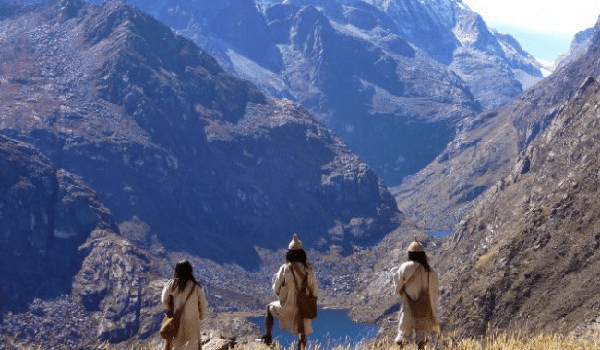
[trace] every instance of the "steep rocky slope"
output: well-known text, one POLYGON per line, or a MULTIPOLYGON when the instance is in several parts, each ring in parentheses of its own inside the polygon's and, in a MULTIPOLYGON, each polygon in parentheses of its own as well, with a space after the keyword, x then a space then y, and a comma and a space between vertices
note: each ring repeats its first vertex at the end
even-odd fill
POLYGON ((520 330, 553 331, 566 333, 597 319, 600 314, 600 299, 596 289, 600 281, 600 261, 597 253, 600 243, 598 208, 598 176, 600 168, 597 157, 600 132, 598 117, 600 106, 600 84, 592 77, 588 77, 571 99, 560 106, 550 126, 523 152, 509 174, 485 193, 482 200, 465 218, 447 248, 443 258, 448 270, 444 277, 444 303, 443 316, 447 329, 456 331, 460 334, 482 334, 488 329, 515 327, 520 330))
POLYGON ((4 301, 0 305, 0 310, 5 312, 8 307, 15 311, 22 310, 33 298, 54 297, 70 291, 70 278, 77 272, 81 259, 76 248, 86 240, 91 230, 96 229, 115 230, 116 226, 107 208, 99 202, 95 193, 79 177, 62 170, 57 170, 47 157, 30 145, 0 136, 0 204, 1 259, 0 278, 3 286, 11 286, 0 290, 0 298, 4 301))
POLYGON ((453 138, 464 122, 482 109, 503 105, 520 93, 523 86, 541 78, 539 64, 506 36, 491 32, 480 17, 472 12, 460 1, 331 1, 301 0, 295 1, 239 0, 225 2, 168 0, 164 1, 136 1, 132 2, 194 41, 216 58, 228 70, 251 81, 268 94, 292 99, 307 107, 322 121, 339 135, 390 185, 398 185, 405 176, 414 174, 435 158, 453 138))
POLYGON ((558 57, 555 63, 556 67, 561 67, 567 64, 571 61, 586 53, 588 49, 594 34, 594 28, 592 27, 577 33, 575 35, 571 42, 570 47, 568 52, 558 57))
MULTIPOLYGON (((112 324, 103 326, 101 338, 108 339, 114 336, 113 332, 126 330, 123 317, 138 323, 138 318, 130 316, 139 314, 140 305, 127 300, 130 296, 131 281, 143 275, 137 271, 130 271, 126 274, 113 273, 112 269, 142 265, 140 260, 133 262, 138 257, 123 251, 102 250, 101 257, 85 253, 86 245, 92 246, 94 241, 89 241, 90 235, 99 237, 114 236, 118 229, 108 209, 99 201, 95 192, 77 176, 55 168, 51 161, 31 145, 0 136, 0 202, 2 263, 0 270, 0 279, 5 287, 0 290, 2 320, 11 319, 13 314, 37 316, 39 321, 48 312, 45 322, 37 322, 26 317, 16 317, 17 321, 0 323, 0 338, 9 335, 31 339, 38 336, 41 341, 52 340, 75 342, 77 338, 84 338, 93 322, 88 313, 92 311, 99 311, 101 321, 109 319, 112 324), (109 293, 112 298, 119 294, 123 296, 121 304, 103 300, 109 293), (99 266, 88 271, 84 268, 93 259, 99 266), (105 255, 115 259, 126 258, 118 262, 105 260, 105 255), (106 280, 95 278, 98 274, 104 275, 106 280), (120 280, 125 274, 130 281, 120 280), (47 330, 43 332, 33 331, 37 328, 47 330), (57 332, 58 324, 65 326, 57 332), (77 274, 81 275, 78 279, 72 280, 77 274), (53 300, 45 305, 43 300, 53 300), (71 334, 73 329, 77 329, 77 334, 71 334), (122 310, 126 303, 129 310, 122 310)), ((8 344, 3 340, 3 346, 8 344)))
MULTIPOLYGON (((78 176, 56 168, 40 150, 31 145, 0 136, 0 214, 2 218, 2 261, 0 279, 5 287, 0 290, 0 342, 5 349, 18 349, 26 347, 61 348, 92 348, 108 341, 112 343, 132 341, 155 337, 164 312, 159 299, 163 283, 172 275, 175 262, 184 258, 192 262, 196 276, 206 290, 211 311, 215 311, 203 325, 204 339, 221 338, 257 337, 260 330, 242 318, 219 313, 261 310, 273 297, 270 288, 270 276, 277 270, 285 251, 272 251, 257 247, 262 267, 253 273, 233 264, 222 265, 193 254, 169 252, 149 225, 136 217, 117 226, 111 213, 98 199, 97 194, 78 176)), ((361 304, 357 297, 340 300, 339 293, 351 294, 359 281, 356 274, 376 258, 373 254, 362 253, 358 256, 344 256, 338 246, 325 254, 309 249, 309 254, 319 276, 322 304, 347 308, 361 304)), ((227 249, 235 250, 232 243, 227 249)))
POLYGON ((390 194, 372 170, 347 148, 341 139, 313 120, 307 111, 288 101, 270 101, 252 85, 223 71, 216 61, 188 40, 173 34, 171 30, 137 9, 118 1, 110 1, 98 6, 75 0, 66 0, 33 5, 8 14, 0 23, 0 47, 2 88, 0 98, 3 102, 2 133, 34 144, 50 157, 56 166, 82 176, 98 193, 99 198, 114 214, 117 221, 128 220, 137 215, 149 224, 169 249, 183 250, 225 262, 236 262, 247 267, 258 267, 255 245, 274 249, 285 245, 292 231, 301 233, 308 244, 325 249, 332 243, 351 251, 353 245, 370 245, 398 224, 399 213, 390 194))
POLYGON ((598 64, 600 39, 600 28, 597 24, 586 52, 558 69, 550 76, 528 90, 505 107, 483 113, 474 118, 471 125, 465 128, 437 159, 421 171, 394 190, 400 209, 407 215, 423 226, 439 229, 453 230, 454 226, 473 206, 479 196, 498 181, 511 167, 513 162, 519 155, 549 124, 556 115, 559 108, 574 95, 587 76, 597 77, 600 73, 600 68, 598 64))

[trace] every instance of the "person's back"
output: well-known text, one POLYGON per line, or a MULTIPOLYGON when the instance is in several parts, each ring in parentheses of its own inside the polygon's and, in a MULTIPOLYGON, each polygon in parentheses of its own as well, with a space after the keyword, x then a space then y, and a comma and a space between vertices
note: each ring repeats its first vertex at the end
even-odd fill
POLYGON ((408 251, 409 261, 402 264, 393 277, 395 288, 395 293, 402 297, 402 307, 399 318, 398 334, 395 342, 402 347, 415 339, 419 349, 424 349, 428 334, 441 332, 437 320, 437 301, 439 293, 439 281, 437 272, 428 263, 424 249, 416 240, 410 246, 408 251))
MULTIPOLYGON (((432 296, 437 295, 439 288, 439 280, 437 271, 432 266, 428 272, 423 265, 415 261, 407 261, 401 265, 394 277, 394 282, 396 286, 404 287, 404 291, 413 299, 417 299, 420 295, 421 291, 427 288, 432 298, 431 302, 435 309, 437 306, 437 299, 432 296), (402 284, 400 278, 403 282, 402 284)), ((396 294, 401 294, 397 287, 396 294)))
POLYGON ((163 289, 161 298, 163 306, 167 309, 174 307, 171 311, 182 310, 180 318, 179 327, 177 333, 170 343, 167 343, 166 349, 191 349, 196 350, 201 349, 200 328, 200 321, 205 318, 208 312, 207 300, 203 290, 200 285, 193 276, 191 265, 186 261, 177 264, 174 278, 168 281, 163 289))
POLYGON ((279 324, 281 328, 286 330, 293 334, 298 334, 299 338, 298 349, 306 349, 306 337, 313 332, 311 319, 299 319, 297 316, 300 308, 296 304, 296 293, 300 291, 305 277, 307 284, 306 289, 307 293, 314 296, 318 296, 318 287, 314 272, 310 266, 306 261, 306 255, 301 242, 295 233, 294 238, 290 243, 286 255, 287 262, 281 266, 278 272, 273 276, 272 287, 274 293, 278 296, 278 300, 267 305, 267 316, 265 320, 266 326, 266 333, 261 340, 270 345, 272 341, 272 336, 271 334, 275 317, 279 318, 279 324))
POLYGON ((300 287, 305 277, 307 280, 307 291, 313 295, 318 295, 318 288, 315 275, 313 269, 306 265, 300 262, 287 262, 281 266, 279 272, 274 275, 272 279, 272 288, 278 297, 282 305, 289 305, 294 308, 293 302, 296 296, 296 289, 294 286, 300 287), (292 302, 288 304, 288 300, 292 302))

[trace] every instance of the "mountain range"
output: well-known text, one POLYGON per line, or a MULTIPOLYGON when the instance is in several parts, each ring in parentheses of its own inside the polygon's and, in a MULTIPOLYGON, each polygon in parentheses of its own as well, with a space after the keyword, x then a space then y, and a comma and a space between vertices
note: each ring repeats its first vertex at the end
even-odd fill
MULTIPOLYGON (((463 336, 524 324, 525 329, 571 331, 590 324, 598 312, 593 287, 597 282, 595 204, 596 144, 600 28, 596 27, 576 37, 570 56, 564 58, 551 76, 542 80, 538 64, 510 36, 488 29, 483 20, 460 1, 341 1, 324 4, 308 1, 151 2, 136 4, 157 17, 117 0, 96 5, 79 0, 57 0, 43 3, 0 3, 0 98, 3 106, 0 129, 0 219, 2 264, 0 270, 1 290, 0 342, 10 344, 16 339, 83 349, 99 341, 117 342, 155 337, 162 314, 159 293, 176 260, 191 260, 216 312, 257 311, 270 299, 269 278, 279 264, 292 233, 297 231, 308 248, 323 291, 320 300, 326 306, 353 309, 353 317, 381 325, 381 336, 394 332, 399 299, 391 293, 391 269, 404 261, 406 248, 415 235, 423 241, 442 277, 442 326, 463 336), (450 239, 426 237, 421 228, 456 229, 450 239), (561 296, 575 296, 566 304, 561 296)), ((210 325, 224 336, 223 325, 236 323, 228 332, 256 332, 241 318, 232 323, 211 316, 210 325)))
POLYGON ((487 328, 517 328, 527 331, 549 331, 566 333, 592 326, 600 315, 597 287, 599 281, 597 252, 600 245, 597 213, 598 175, 599 171, 597 141, 599 136, 598 111, 600 104, 600 86, 597 81, 600 70, 600 21, 592 31, 587 50, 559 69, 536 88, 527 93, 532 104, 538 106, 543 103, 553 112, 547 127, 533 140, 526 145, 502 178, 487 190, 472 211, 462 219, 442 259, 456 267, 447 270, 444 301, 447 306, 444 313, 448 327, 463 333, 483 334, 487 328), (547 101, 541 100, 542 90, 547 101))
MULTIPOLYGON (((600 75, 600 21, 586 38, 586 46, 548 77, 502 108, 481 114, 473 128, 465 133, 463 147, 454 144, 418 175, 427 191, 411 194, 416 199, 425 192, 434 197, 423 200, 420 213, 424 214, 418 227, 435 220, 437 207, 430 204, 442 199, 454 185, 476 183, 484 184, 472 198, 447 204, 447 208, 453 208, 457 225, 448 238, 424 238, 422 229, 412 231, 426 246, 430 260, 441 276, 439 310, 442 332, 458 338, 484 336, 500 331, 528 334, 550 333, 578 337, 589 333, 597 334, 600 312, 597 291, 599 280, 597 251, 600 246, 597 209, 599 163, 597 159, 598 111, 600 104, 600 85, 596 78, 600 75)), ((365 266, 356 290, 364 299, 355 314, 381 326, 379 337, 394 337, 397 331, 397 313, 400 308, 398 297, 394 295, 391 279, 395 267, 404 261, 409 242, 402 235, 391 233, 375 247, 378 263, 365 266)))
MULTIPOLYGON (((86 313, 100 340, 121 341, 134 335, 155 334, 161 313, 156 285, 142 282, 171 276, 172 259, 160 252, 165 249, 257 271, 262 258, 256 248, 277 249, 286 245, 293 232, 298 232, 307 246, 326 251, 336 245, 347 255, 357 247, 374 244, 403 220, 390 193, 370 167, 348 149, 345 142, 311 117, 307 110, 288 100, 271 100, 250 83, 223 71, 212 57, 147 14, 120 2, 106 2, 101 7, 81 1, 55 1, 29 5, 5 4, 0 26, 1 83, 3 151, 1 217, 17 219, 3 221, 3 285, 11 285, 21 274, 32 277, 12 290, 1 289, 2 311, 21 312, 39 298, 46 300, 69 294, 75 301, 66 309, 68 314, 86 313)), ((222 307, 257 294, 251 289, 221 279, 213 284, 215 295, 224 287, 222 307)), ((30 311, 31 317, 52 317, 52 312, 30 311)), ((21 327, 26 330, 39 324, 57 324, 55 319, 21 327)), ((83 323, 75 333, 85 340, 83 323)), ((56 308, 69 302, 58 298, 56 308)))
POLYGON ((255 243, 271 249, 283 246, 288 240, 280 234, 296 230, 304 235, 307 243, 323 246, 337 244, 346 248, 375 241, 395 225, 399 214, 392 197, 372 170, 349 151, 342 140, 310 117, 306 110, 288 101, 271 101, 252 85, 223 71, 214 60, 188 40, 173 34, 170 29, 133 7, 110 1, 100 7, 76 1, 40 4, 2 21, 6 40, 0 52, 4 60, 1 98, 7 111, 3 117, 2 134, 31 143, 43 150, 58 168, 66 169, 83 177, 119 222, 139 216, 152 226, 170 248, 200 253, 222 262, 236 262, 248 267, 256 262, 255 243), (224 252, 226 246, 238 253, 224 252))
POLYGON ((225 69, 252 82, 267 94, 299 102, 336 133, 390 185, 399 185, 404 177, 414 174, 434 159, 462 128, 464 123, 483 110, 504 105, 542 77, 539 63, 522 49, 514 38, 488 29, 483 19, 459 0, 429 1, 338 1, 326 2, 305 0, 281 1, 232 0, 226 2, 169 0, 165 1, 131 1, 135 5, 148 12, 197 44, 216 58, 225 69), (423 134, 437 136, 428 138, 416 137, 423 134))

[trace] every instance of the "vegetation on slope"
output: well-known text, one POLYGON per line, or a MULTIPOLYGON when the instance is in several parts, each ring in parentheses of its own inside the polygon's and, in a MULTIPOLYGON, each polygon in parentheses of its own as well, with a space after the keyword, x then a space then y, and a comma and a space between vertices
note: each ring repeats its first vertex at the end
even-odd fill
MULTIPOLYGON (((571 350, 592 350, 600 348, 600 333, 595 331, 577 336, 564 336, 556 334, 544 334, 528 335, 520 333, 505 333, 491 334, 478 338, 457 339, 450 335, 443 335, 438 339, 437 344, 428 344, 426 349, 461 350, 571 350)), ((386 350, 399 349, 392 339, 386 338, 378 340, 372 340, 358 345, 354 347, 349 344, 332 346, 309 342, 308 350, 386 350)), ((154 339, 148 342, 129 343, 125 346, 105 343, 99 345, 94 349, 109 350, 162 350, 164 346, 162 340, 154 339)), ((204 346, 205 349, 266 350, 270 348, 258 342, 246 341, 237 343, 222 344, 218 347, 204 346)), ((295 350, 296 343, 285 346, 275 343, 271 349, 276 350, 295 350)), ((21 350, 39 350, 44 349, 43 345, 31 345, 14 348, 21 350)), ((416 345, 411 345, 404 348, 408 350, 416 350, 416 345)))

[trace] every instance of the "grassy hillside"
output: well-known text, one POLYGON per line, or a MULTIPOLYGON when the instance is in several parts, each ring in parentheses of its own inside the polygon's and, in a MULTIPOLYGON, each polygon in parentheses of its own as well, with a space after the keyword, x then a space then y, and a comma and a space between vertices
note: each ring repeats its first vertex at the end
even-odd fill
MULTIPOLYGON (((489 335, 480 339, 469 338, 465 339, 456 339, 451 336, 442 335, 436 345, 430 343, 426 349, 461 350, 569 350, 594 350, 600 348, 600 332, 589 332, 577 337, 570 336, 566 337, 555 334, 541 334, 530 336, 519 334, 512 334, 502 333, 495 335, 489 335)), ((149 342, 128 344, 127 346, 106 344, 96 347, 96 349, 109 350, 163 350, 164 346, 161 340, 154 340, 149 342)), ((394 350, 399 348, 391 339, 376 340, 356 346, 355 350, 394 350)), ((218 346, 203 346, 204 350, 224 349, 247 350, 265 350, 270 349, 260 343, 248 342, 241 342, 229 347, 223 343, 218 346)), ((350 345, 331 347, 326 345, 309 343, 309 350, 347 350, 354 349, 350 345)), ((21 350, 44 350, 44 344, 14 348, 21 350)), ((285 347, 275 344, 273 350, 295 350, 295 344, 285 347)), ((408 350, 416 350, 416 346, 412 345, 404 348, 408 350)))

